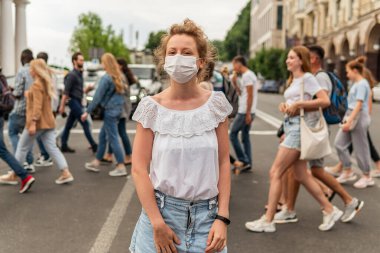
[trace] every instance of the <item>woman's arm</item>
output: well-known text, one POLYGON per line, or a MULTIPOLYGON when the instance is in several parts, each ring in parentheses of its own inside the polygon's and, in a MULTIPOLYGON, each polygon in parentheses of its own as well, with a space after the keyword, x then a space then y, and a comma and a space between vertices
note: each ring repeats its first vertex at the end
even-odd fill
POLYGON ((372 89, 370 89, 370 93, 369 96, 370 94, 369 98, 368 103, 369 114, 372 114, 373 105, 373 101, 372 100, 373 96, 372 89))
POLYGON ((140 201, 152 224, 154 235, 154 240, 157 252, 164 252, 175 253, 177 252, 175 244, 181 244, 178 238, 174 233, 166 224, 158 208, 155 197, 154 189, 149 177, 148 170, 152 155, 152 150, 154 135, 152 131, 143 127, 140 123, 138 123, 136 134, 134 141, 132 160, 132 174, 135 184, 137 193, 140 201))
MULTIPOLYGON (((231 184, 230 177, 229 149, 228 124, 228 120, 226 120, 219 125, 216 131, 218 142, 219 170, 219 175, 218 188, 219 192, 218 199, 218 215, 229 218, 229 204, 231 184)), ((218 252, 222 250, 226 246, 227 242, 227 225, 219 220, 215 220, 212 226, 208 237, 207 244, 206 253, 213 252, 218 252)))
POLYGON ((86 111, 89 114, 91 114, 94 109, 101 103, 104 98, 105 95, 109 84, 108 83, 107 76, 103 76, 100 80, 98 86, 98 87, 93 98, 93 100, 89 105, 86 111))
POLYGON ((34 83, 29 92, 30 92, 33 97, 33 103, 32 120, 36 122, 37 121, 40 119, 42 112, 43 94, 43 90, 42 85, 38 83, 34 83))
POLYGON ((358 99, 354 109, 350 115, 346 120, 346 121, 342 126, 342 130, 346 132, 350 131, 350 129, 351 125, 356 117, 357 117, 361 110, 363 105, 363 101, 359 100, 358 99))
POLYGON ((317 109, 320 107, 324 108, 328 107, 331 103, 326 91, 322 90, 319 90, 316 94, 316 99, 309 100, 305 101, 298 101, 289 106, 286 111, 288 115, 299 115, 298 111, 302 108, 306 111, 312 111, 317 109))

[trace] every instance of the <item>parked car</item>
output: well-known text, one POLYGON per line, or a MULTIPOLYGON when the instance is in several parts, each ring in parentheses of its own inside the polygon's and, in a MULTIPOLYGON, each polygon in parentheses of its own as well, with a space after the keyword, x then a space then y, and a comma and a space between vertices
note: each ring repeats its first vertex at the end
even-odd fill
POLYGON ((260 92, 271 93, 279 93, 280 89, 280 82, 279 82, 275 80, 265 80, 265 81, 262 86, 259 90, 260 92))
POLYGON ((141 87, 145 89, 149 95, 154 95, 162 91, 163 89, 163 84, 160 80, 156 70, 156 65, 152 64, 129 64, 128 66, 131 70, 134 75, 136 76, 141 87))
POLYGON ((373 89, 373 100, 376 101, 380 101, 380 83, 376 85, 373 89))

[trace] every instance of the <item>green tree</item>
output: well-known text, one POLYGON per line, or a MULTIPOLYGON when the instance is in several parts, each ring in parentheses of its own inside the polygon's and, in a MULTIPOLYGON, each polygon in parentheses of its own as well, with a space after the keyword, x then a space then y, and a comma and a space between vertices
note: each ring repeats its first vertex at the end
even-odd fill
POLYGON ((274 48, 268 49, 263 48, 263 49, 256 53, 255 58, 249 60, 249 67, 255 71, 261 74, 265 79, 272 80, 285 80, 288 74, 285 62, 287 54, 287 50, 274 48))
POLYGON ((250 24, 250 20, 251 0, 243 9, 239 15, 237 20, 232 27, 227 33, 224 44, 226 52, 227 59, 230 60, 237 55, 241 55, 248 56, 249 52, 249 44, 250 24))
POLYGON ((153 52, 159 45, 161 41, 161 39, 167 32, 163 30, 161 30, 157 32, 152 32, 149 34, 148 41, 145 46, 145 49, 148 49, 152 51, 153 52))
POLYGON ((227 55, 224 43, 224 41, 218 40, 213 40, 212 43, 216 49, 217 50, 218 60, 222 61, 226 61, 227 59, 227 55))
POLYGON ((129 51, 124 43, 123 38, 123 32, 118 33, 117 34, 110 24, 105 28, 99 15, 90 11, 89 13, 85 14, 81 14, 78 19, 78 24, 75 28, 70 42, 70 50, 72 53, 78 51, 82 52, 86 60, 90 60, 90 48, 102 48, 106 52, 110 52, 116 57, 121 57, 125 58, 129 61, 129 51))

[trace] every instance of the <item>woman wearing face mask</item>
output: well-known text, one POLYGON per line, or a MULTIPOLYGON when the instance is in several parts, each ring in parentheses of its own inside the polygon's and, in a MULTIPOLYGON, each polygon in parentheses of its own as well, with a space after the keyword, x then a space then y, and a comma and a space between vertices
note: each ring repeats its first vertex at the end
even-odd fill
MULTIPOLYGON (((281 194, 282 186, 282 177, 289 168, 292 168, 296 179, 301 183, 318 202, 322 208, 323 212, 323 223, 318 227, 322 231, 330 230, 338 219, 342 216, 343 212, 331 205, 316 182, 307 171, 307 161, 299 159, 301 143, 300 138, 300 116, 294 116, 299 109, 303 108, 307 111, 321 107, 327 107, 330 102, 326 92, 321 89, 317 80, 311 73, 310 56, 309 51, 306 47, 298 46, 289 51, 286 62, 288 71, 290 71, 290 76, 288 82, 288 87, 284 94, 287 103, 281 103, 279 107, 280 111, 285 114, 285 120, 284 124, 285 134, 285 138, 280 145, 275 159, 270 172, 270 186, 267 212, 258 220, 246 223, 246 228, 251 231, 256 232, 276 232, 275 224, 273 220, 281 194), (302 82, 304 85, 304 101, 299 100, 302 82), (312 99, 315 95, 317 99, 312 99)), ((315 116, 315 112, 305 113, 305 120, 310 124, 314 124, 319 119, 315 116)))
POLYGON ((96 158, 92 161, 85 164, 86 169, 93 172, 99 172, 99 168, 100 162, 104 155, 106 150, 107 141, 108 141, 115 155, 117 162, 116 168, 108 173, 111 176, 126 176, 127 172, 124 163, 124 154, 118 138, 118 123, 123 111, 123 107, 125 102, 124 97, 124 87, 122 79, 122 74, 115 58, 111 53, 106 53, 100 58, 106 72, 106 74, 101 78, 93 100, 88 107, 86 112, 81 116, 82 121, 86 120, 88 115, 100 104, 104 109, 104 115, 103 124, 99 136, 99 144, 96 155, 96 158))
POLYGON ((223 93, 207 91, 198 84, 204 73, 204 68, 213 58, 213 48, 200 28, 190 20, 186 20, 181 24, 173 25, 166 36, 162 39, 160 47, 155 52, 160 68, 164 68, 170 77, 170 87, 156 96, 143 98, 132 118, 138 122, 134 143, 132 159, 132 175, 135 181, 136 189, 143 208, 131 241, 130 251, 136 253, 170 252, 226 252, 227 225, 229 224, 229 206, 230 184, 228 127, 227 118, 232 109, 223 93))

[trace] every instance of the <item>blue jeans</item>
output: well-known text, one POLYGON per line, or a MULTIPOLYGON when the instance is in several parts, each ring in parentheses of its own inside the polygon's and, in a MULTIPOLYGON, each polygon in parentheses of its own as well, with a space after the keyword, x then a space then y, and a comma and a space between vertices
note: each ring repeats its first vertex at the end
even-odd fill
POLYGON ((95 147, 97 145, 92 136, 90 129, 89 123, 87 120, 83 122, 81 119, 81 115, 83 114, 83 109, 81 103, 81 101, 77 99, 70 99, 69 104, 68 104, 70 108, 70 113, 67 119, 65 127, 62 135, 61 142, 61 147, 67 147, 70 131, 77 120, 80 124, 81 124, 84 131, 84 133, 87 139, 91 146, 91 147, 95 147))
MULTIPOLYGON (((21 135, 25 127, 26 123, 26 116, 21 116, 13 113, 9 115, 8 126, 8 134, 13 148, 13 152, 15 155, 17 148, 17 147, 19 140, 19 135, 21 135)), ((28 152, 26 157, 26 161, 29 165, 33 163, 33 152, 32 154, 33 146, 29 152, 28 152)))
POLYGON ((96 159, 101 160, 104 156, 106 149, 107 143, 108 141, 111 146, 116 158, 118 164, 124 164, 124 157, 123 153, 122 148, 119 142, 118 127, 118 123, 122 112, 122 108, 117 108, 113 109, 106 109, 104 113, 103 125, 100 132, 99 137, 99 144, 98 149, 96 155, 96 159))
MULTIPOLYGON (((242 114, 238 113, 232 123, 231 129, 230 132, 230 139, 231 141, 237 157, 239 161, 243 162, 245 164, 252 164, 252 160, 251 145, 249 133, 252 123, 248 125, 245 122, 245 114, 242 114), (238 137, 239 132, 243 133, 242 134, 242 141, 244 149, 242 147, 238 137)), ((252 122, 254 120, 255 114, 251 114, 252 118, 252 122)))
POLYGON ((43 155, 44 159, 44 160, 48 160, 50 157, 44 145, 42 139, 41 141, 41 137, 37 137, 37 143, 39 147, 41 154, 42 157, 43 155))
MULTIPOLYGON (((165 222, 173 231, 177 235, 181 242, 181 244, 176 246, 178 253, 194 253, 205 252, 207 245, 207 240, 210 229, 215 220, 215 216, 217 213, 217 208, 218 202, 216 197, 206 200, 193 202, 168 196, 160 192, 156 192, 156 201, 161 214, 165 222)), ((156 253, 156 250, 153 235, 153 229, 150 221, 145 211, 143 209, 142 212, 137 223, 131 240, 130 251, 134 253, 156 253)), ((223 249, 222 253, 227 253, 227 249, 223 249)))
MULTIPOLYGON (((126 155, 131 155, 132 153, 132 149, 130 141, 126 131, 126 118, 122 118, 119 120, 118 127, 118 132, 123 144, 124 150, 126 155)), ((113 151, 111 145, 109 145, 108 152, 108 154, 113 154, 113 151)))
POLYGON ((24 179, 28 176, 27 172, 9 151, 8 151, 4 142, 4 137, 3 133, 4 121, 3 117, 0 117, 0 158, 4 160, 8 165, 15 173, 15 174, 23 180, 24 179))

